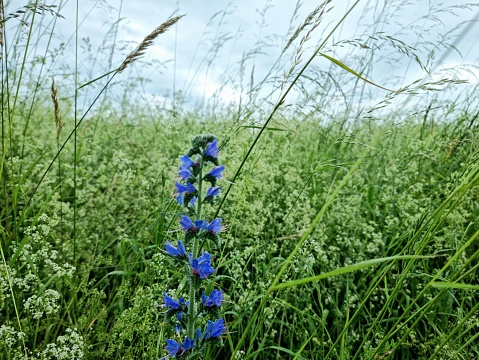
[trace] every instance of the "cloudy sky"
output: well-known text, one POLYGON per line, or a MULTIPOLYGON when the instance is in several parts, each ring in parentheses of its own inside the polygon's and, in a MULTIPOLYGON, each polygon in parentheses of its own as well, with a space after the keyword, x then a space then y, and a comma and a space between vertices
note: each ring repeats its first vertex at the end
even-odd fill
MULTIPOLYGON (((275 88, 274 77, 281 78, 284 71, 289 70, 301 39, 311 27, 307 28, 292 45, 287 53, 280 57, 282 50, 294 31, 319 3, 312 0, 297 2, 293 0, 144 0, 132 1, 110 0, 78 0, 78 36, 80 47, 78 58, 81 82, 91 80, 119 66, 127 53, 155 28, 171 16, 185 14, 181 20, 165 34, 160 35, 141 60, 114 80, 134 83, 139 98, 148 101, 171 101, 173 92, 180 92, 184 98, 193 103, 207 103, 212 96, 225 102, 236 102, 252 87, 265 80, 261 90, 266 93, 275 88)), ((436 80, 444 77, 448 68, 448 74, 477 84, 479 72, 475 66, 479 64, 479 53, 473 50, 479 46, 479 25, 471 19, 479 20, 479 8, 462 0, 429 1, 417 0, 364 1, 358 2, 346 19, 327 42, 324 52, 360 72, 366 71, 370 80, 389 88, 396 89, 426 75, 426 71, 410 57, 400 53, 400 41, 415 48, 414 52, 431 73, 429 79, 436 80), (371 49, 360 48, 359 43, 372 45, 364 40, 374 34, 382 36, 371 49), (368 50, 371 54, 369 67, 364 67, 364 59, 369 57, 368 50), (396 40, 387 40, 386 35, 396 40)), ((74 64, 75 48, 76 1, 49 2, 56 5, 64 18, 53 23, 52 17, 42 23, 42 29, 55 27, 49 50, 65 43, 65 49, 49 68, 52 74, 60 74, 74 64)), ((327 6, 329 10, 303 47, 302 64, 353 5, 356 1, 334 0, 327 6)), ((333 65, 324 57, 316 57, 310 67, 326 71, 333 65)), ((49 31, 37 30, 37 43, 47 44, 49 31)), ((6 13, 13 12, 23 4, 18 0, 7 2, 6 13)), ((372 88, 374 96, 383 96, 384 92, 372 88)), ((341 76, 353 77, 341 69, 341 76)))

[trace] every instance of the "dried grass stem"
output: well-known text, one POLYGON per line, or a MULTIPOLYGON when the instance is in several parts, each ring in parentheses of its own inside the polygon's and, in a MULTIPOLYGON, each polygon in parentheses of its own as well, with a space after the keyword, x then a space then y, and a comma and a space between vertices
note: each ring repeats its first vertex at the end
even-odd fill
POLYGON ((52 80, 51 91, 51 96, 54 106, 54 115, 55 123, 57 127, 57 139, 59 138, 61 130, 63 126, 62 120, 59 109, 59 105, 57 97, 57 88, 56 90, 54 79, 52 80))

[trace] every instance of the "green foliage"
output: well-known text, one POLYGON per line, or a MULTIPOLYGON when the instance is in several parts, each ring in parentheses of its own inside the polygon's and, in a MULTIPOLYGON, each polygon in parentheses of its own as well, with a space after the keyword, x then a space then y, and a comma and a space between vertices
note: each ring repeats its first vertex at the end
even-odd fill
MULTIPOLYGON (((340 353, 367 357, 394 349, 404 358, 427 358, 475 305, 473 289, 427 287, 428 282, 477 230, 478 190, 472 185, 457 201, 447 203, 442 214, 435 213, 466 178, 468 169, 476 165, 478 138, 472 130, 462 132, 463 145, 455 145, 452 137, 447 140, 448 125, 436 125, 427 138, 420 139, 421 127, 412 120, 399 126, 386 123, 376 127, 374 134, 388 131, 334 199, 324 216, 293 259, 281 281, 306 278, 365 260, 400 254, 417 254, 434 256, 416 262, 401 260, 279 291, 266 304, 244 350, 246 355, 263 348, 256 356, 267 358, 274 352, 302 350, 302 358, 339 357, 340 353), (429 306, 423 320, 413 326, 409 322, 393 335, 393 324, 400 318, 402 324, 414 311, 429 306)), ((135 125, 115 121, 113 117, 97 124, 95 136, 90 126, 85 127, 77 170, 77 193, 76 250, 73 245, 70 153, 61 156, 58 172, 51 172, 36 195, 37 200, 20 224, 17 234, 4 232, 3 249, 6 262, 2 267, 2 351, 5 356, 23 353, 23 341, 30 356, 49 356, 74 343, 86 358, 119 358, 160 357, 168 329, 161 314, 162 288, 177 286, 170 283, 171 273, 161 249, 168 238, 173 239, 177 212, 172 181, 184 133, 205 131, 207 120, 192 127, 190 120, 148 121, 135 125)), ((228 224, 218 271, 229 298, 228 342, 234 346, 278 271, 335 187, 372 140, 364 123, 347 132, 334 125, 321 125, 316 121, 289 121, 296 131, 268 132, 235 184, 221 211, 228 224)), ((476 265, 477 240, 461 253, 438 280, 475 284, 479 280, 476 265)), ((227 169, 234 169, 255 133, 243 130, 230 139, 221 151, 227 169)), ((478 349, 467 339, 477 333, 471 313, 443 353, 467 354, 478 349)), ((18 193, 17 203, 25 202, 42 171, 32 170, 18 193)), ((32 151, 21 160, 23 171, 47 163, 32 151)), ((52 132, 38 128, 34 137, 46 152, 52 132)), ((232 124, 225 121, 214 125, 224 136, 232 124)), ((19 160, 15 160, 11 175, 21 178, 19 160)), ((217 357, 228 357, 232 348, 227 345, 217 357)))
MULTIPOLYGON (((60 99, 62 121, 55 117, 49 91, 39 88, 38 73, 47 59, 36 59, 27 65, 18 51, 1 53, 12 65, 2 73, 2 141, 0 221, 1 245, 0 280, 0 359, 157 359, 165 355, 164 342, 173 335, 161 305, 164 289, 188 290, 180 269, 171 268, 163 250, 167 240, 177 240, 178 206, 174 197, 178 158, 194 134, 215 132, 221 140, 220 156, 227 169, 219 185, 231 188, 224 202, 206 205, 209 213, 219 212, 228 230, 221 236, 221 255, 214 259, 217 275, 225 294, 225 318, 228 330, 223 347, 211 347, 205 359, 261 359, 457 359, 479 357, 477 285, 479 281, 479 167, 477 110, 468 101, 444 105, 445 120, 438 122, 429 105, 384 112, 381 121, 360 116, 344 119, 356 111, 351 105, 327 118, 319 110, 330 100, 331 82, 325 82, 298 100, 300 111, 281 111, 287 94, 298 82, 309 63, 299 70, 303 46, 320 24, 327 1, 311 15, 289 42, 284 51, 308 28, 295 53, 294 65, 283 81, 284 96, 264 117, 254 100, 239 110, 232 105, 218 109, 215 102, 206 112, 181 109, 179 94, 171 111, 162 106, 141 107, 127 96, 118 104, 110 96, 78 126, 71 100, 60 99), (312 114, 301 111, 315 104, 312 114)), ((389 36, 375 35, 336 43, 375 49, 374 41, 382 40, 421 63, 414 49, 389 36)), ((46 10, 51 16, 60 16, 51 7, 25 7, 4 20, 25 16, 21 24, 34 23, 30 16, 46 10)), ((362 68, 335 58, 329 60, 354 76, 370 78, 369 73, 352 70, 362 68)), ((422 89, 416 82, 386 97, 381 106, 400 94, 422 89)), ((345 103, 364 95, 355 84, 345 103)), ((22 37, 30 41, 27 25, 13 46, 20 47, 22 37)), ((342 77, 329 74, 336 87, 346 87, 342 77)), ((133 92, 139 84, 130 79, 125 95, 133 92)), ((251 99, 260 92, 251 84, 251 99)), ((64 50, 51 48, 53 57, 64 50)), ((95 88, 96 79, 83 89, 95 88)))

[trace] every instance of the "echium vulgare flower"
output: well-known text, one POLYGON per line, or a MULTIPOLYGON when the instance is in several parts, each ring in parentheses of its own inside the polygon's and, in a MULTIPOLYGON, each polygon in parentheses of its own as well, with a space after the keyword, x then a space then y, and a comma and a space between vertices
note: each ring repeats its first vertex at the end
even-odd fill
POLYGON ((211 277, 217 272, 213 266, 214 256, 205 250, 220 247, 221 218, 209 220, 203 216, 206 206, 215 204, 216 197, 220 194, 221 186, 217 186, 223 175, 225 168, 218 159, 218 141, 214 135, 198 135, 192 139, 192 146, 185 155, 180 157, 180 165, 178 173, 180 179, 175 183, 177 202, 184 211, 180 212, 179 224, 182 232, 182 239, 166 242, 166 253, 176 267, 185 270, 188 292, 185 297, 175 298, 168 295, 165 290, 163 297, 166 318, 172 327, 175 337, 167 340, 166 349, 169 353, 162 358, 175 357, 187 359, 202 359, 209 344, 215 344, 222 345, 222 337, 226 331, 225 321, 221 316, 221 307, 224 301, 224 295, 222 290, 208 286, 209 292, 204 285, 212 282, 211 277))

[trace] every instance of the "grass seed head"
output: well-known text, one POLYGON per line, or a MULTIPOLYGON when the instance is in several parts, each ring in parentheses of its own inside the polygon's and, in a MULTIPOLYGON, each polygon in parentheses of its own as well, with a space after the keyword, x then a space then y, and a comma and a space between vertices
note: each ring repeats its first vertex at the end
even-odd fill
POLYGON ((156 37, 165 32, 179 20, 186 15, 181 15, 172 18, 164 22, 151 33, 146 37, 143 40, 137 47, 136 49, 129 54, 118 69, 118 72, 122 72, 127 66, 143 56, 147 48, 151 46, 156 37))

